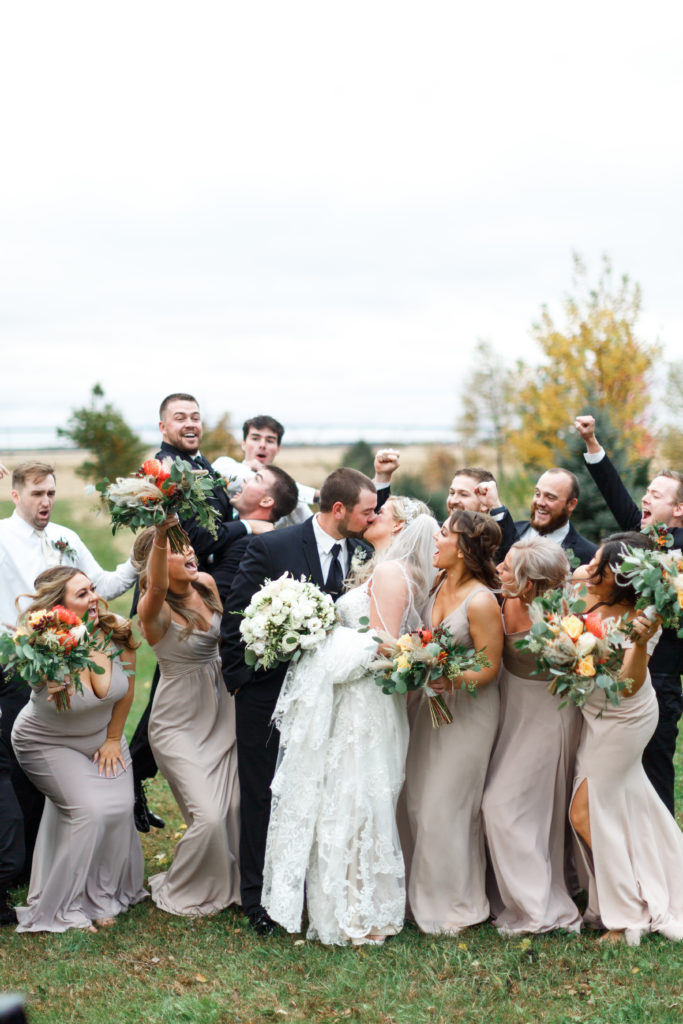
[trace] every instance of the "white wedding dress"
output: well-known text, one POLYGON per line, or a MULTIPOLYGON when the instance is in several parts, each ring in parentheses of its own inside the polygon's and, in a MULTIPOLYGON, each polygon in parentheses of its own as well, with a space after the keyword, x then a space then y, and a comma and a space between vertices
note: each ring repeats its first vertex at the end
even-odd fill
MULTIPOLYGON (((300 932, 305 888, 309 923, 307 937, 328 944, 345 944, 370 934, 393 935, 401 929, 405 914, 405 872, 395 818, 396 805, 403 781, 409 735, 405 695, 385 695, 366 668, 378 653, 372 632, 358 633, 361 618, 370 614, 368 582, 342 596, 336 606, 341 623, 312 651, 290 667, 273 717, 281 733, 278 767, 272 783, 272 804, 264 871, 263 904, 270 916, 290 932, 300 932)), ((411 598, 402 618, 400 634, 420 625, 411 598)))

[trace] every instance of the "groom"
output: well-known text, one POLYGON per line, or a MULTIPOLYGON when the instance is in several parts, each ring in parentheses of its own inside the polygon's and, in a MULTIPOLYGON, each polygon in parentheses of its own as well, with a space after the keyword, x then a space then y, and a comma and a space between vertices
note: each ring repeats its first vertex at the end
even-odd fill
POLYGON ((377 501, 376 487, 366 476, 354 469, 340 468, 327 477, 320 490, 320 513, 301 524, 252 538, 225 602, 221 631, 221 655, 226 686, 235 696, 239 780, 241 792, 240 858, 242 906, 256 932, 266 936, 276 927, 261 905, 264 859, 270 811, 270 786, 275 770, 278 751, 278 734, 271 719, 287 669, 286 663, 267 671, 250 668, 245 664, 244 649, 239 630, 241 614, 253 595, 268 579, 273 580, 288 572, 298 579, 302 575, 336 598, 340 593, 352 559, 366 528, 374 521, 377 501))

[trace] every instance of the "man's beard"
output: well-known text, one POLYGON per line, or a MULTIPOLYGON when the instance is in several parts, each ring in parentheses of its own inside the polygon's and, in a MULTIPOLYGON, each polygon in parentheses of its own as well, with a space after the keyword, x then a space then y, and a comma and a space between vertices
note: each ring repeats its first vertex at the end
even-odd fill
POLYGON ((346 517, 339 521, 337 528, 342 537, 346 539, 363 539, 365 532, 367 528, 367 524, 360 530, 353 531, 348 528, 348 517, 346 517))
POLYGON ((539 524, 535 520, 535 509, 533 504, 530 511, 530 524, 536 531, 539 535, 543 536, 553 532, 562 527, 569 521, 569 513, 564 510, 547 520, 539 524))

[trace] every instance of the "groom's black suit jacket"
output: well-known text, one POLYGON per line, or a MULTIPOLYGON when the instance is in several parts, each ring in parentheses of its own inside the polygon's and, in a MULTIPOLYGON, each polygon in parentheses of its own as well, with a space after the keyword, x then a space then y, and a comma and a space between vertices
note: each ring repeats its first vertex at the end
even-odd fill
MULTIPOLYGON (((323 590, 325 585, 322 573, 312 519, 308 519, 304 523, 252 537, 225 601, 221 630, 221 656, 226 687, 232 692, 242 687, 257 685, 278 691, 287 670, 287 664, 279 664, 270 670, 254 669, 247 666, 244 659, 244 647, 239 630, 241 614, 253 595, 268 579, 273 580, 288 572, 298 579, 302 574, 323 590)), ((368 549, 361 541, 349 539, 347 543, 349 561, 359 546, 368 549)))
MULTIPOLYGON (((622 530, 640 532, 641 511, 627 490, 616 469, 606 455, 597 463, 586 463, 586 467, 592 476, 615 519, 622 530)), ((650 660, 650 671, 653 676, 660 674, 680 676, 683 672, 683 642, 677 638, 675 629, 664 630, 650 660)), ((683 528, 673 526, 669 531, 673 539, 673 548, 683 548, 683 528)))

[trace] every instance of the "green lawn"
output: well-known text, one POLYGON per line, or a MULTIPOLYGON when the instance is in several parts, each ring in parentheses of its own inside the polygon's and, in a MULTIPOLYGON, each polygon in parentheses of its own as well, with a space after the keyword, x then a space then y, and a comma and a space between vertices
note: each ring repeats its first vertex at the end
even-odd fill
MULTIPOLYGON (((454 1021, 491 1024, 530 1022, 610 1024, 678 1024, 683 1018, 683 946, 648 937, 638 949, 602 946, 591 933, 578 937, 559 935, 505 941, 487 924, 452 938, 427 938, 410 926, 383 948, 330 949, 286 935, 257 940, 238 913, 230 910, 209 919, 187 920, 168 917, 147 902, 121 917, 113 929, 94 935, 78 932, 55 935, 18 935, 8 928, 0 931, 0 989, 25 992, 31 1021, 49 1024, 66 1021, 120 1024, 139 1021, 151 1024, 278 1021, 357 1022, 416 1024, 454 1021)), ((164 832, 154 831, 142 839, 149 874, 168 864, 179 834, 180 817, 164 781, 157 778, 150 788, 150 802, 169 822, 164 832)), ((102 564, 109 568, 125 554, 127 539, 116 538, 116 546, 102 520, 84 521, 62 502, 54 517, 66 525, 74 524, 102 564)), ((140 654, 136 698, 127 731, 131 730, 147 699, 153 661, 143 644, 140 654)), ((130 601, 126 596, 113 603, 125 615, 130 601)), ((678 781, 678 807, 683 809, 683 789, 678 781)), ((678 767, 683 774, 683 743, 679 748, 678 767)))

